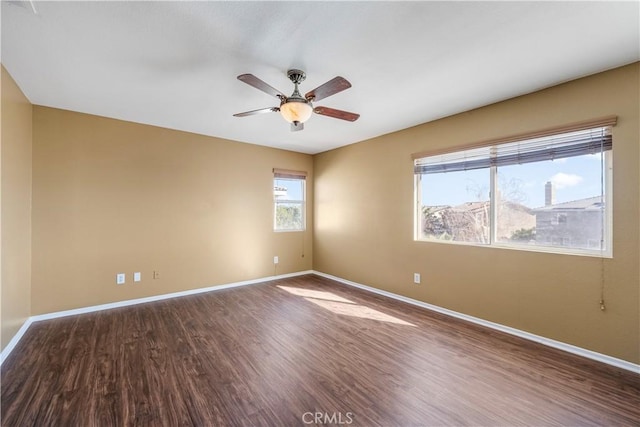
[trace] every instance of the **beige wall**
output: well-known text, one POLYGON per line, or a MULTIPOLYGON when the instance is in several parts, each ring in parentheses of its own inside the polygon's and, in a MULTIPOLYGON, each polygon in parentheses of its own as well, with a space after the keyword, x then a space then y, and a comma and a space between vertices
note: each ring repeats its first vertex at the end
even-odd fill
POLYGON ((312 268, 313 185, 308 185, 307 232, 274 233, 272 226, 273 167, 309 171, 308 181, 313 181, 312 156, 50 108, 33 106, 33 242, 32 311, 33 315, 305 270, 312 268), (116 285, 116 275, 119 271, 127 274, 126 285, 116 285), (142 272, 142 282, 133 284, 131 277, 136 270, 142 272), (160 271, 160 279, 152 280, 153 270, 160 271), (274 255, 280 256, 277 270, 273 264, 274 255))
POLYGON ((320 271, 585 348, 636 363, 640 363, 639 191, 639 90, 639 67, 638 63, 578 80, 545 90, 314 156, 315 191, 314 269, 320 271), (614 259, 605 259, 413 241, 413 178, 411 153, 449 147, 605 116, 618 114, 618 124, 614 129, 614 221, 614 259), (599 311, 602 263, 604 263, 606 312, 599 311), (413 272, 422 273, 422 285, 413 285, 413 272))
POLYGON ((1 321, 1 347, 4 348, 30 315, 31 249, 32 126, 32 107, 5 68, 1 67, 1 218, 1 321))
POLYGON ((315 156, 295 153, 66 111, 30 105, 3 69, 2 87, 2 343, 3 348, 27 316, 298 271, 311 268, 630 361, 640 363, 640 229, 639 68, 636 64, 315 156), (620 120, 614 130, 614 258, 604 262, 607 311, 602 313, 598 307, 602 261, 596 258, 419 242, 413 242, 413 182, 411 153, 451 146, 598 117, 616 113, 620 120), (303 233, 273 233, 272 228, 272 173, 272 167, 309 171, 307 230, 303 233), (115 273, 127 273, 127 284, 115 285, 115 273), (413 272, 422 273, 423 285, 412 284, 413 272), (142 271, 143 282, 132 283, 133 271, 142 271), (33 143, 33 182, 31 186, 31 139, 33 143), (271 262, 274 254, 281 258, 277 270, 271 262), (32 229, 30 223, 31 187, 33 192, 32 229), (152 279, 153 270, 160 270, 160 279, 152 279))

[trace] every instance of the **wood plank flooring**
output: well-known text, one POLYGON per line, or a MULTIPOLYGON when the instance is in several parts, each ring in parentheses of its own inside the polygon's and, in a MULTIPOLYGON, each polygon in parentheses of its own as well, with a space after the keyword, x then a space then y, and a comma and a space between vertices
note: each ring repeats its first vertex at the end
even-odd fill
POLYGON ((1 405, 3 426, 289 426, 302 425, 405 426, 509 426, 530 425, 605 426, 640 425, 640 376, 468 323, 310 275, 238 288, 34 323, 2 366, 1 405))

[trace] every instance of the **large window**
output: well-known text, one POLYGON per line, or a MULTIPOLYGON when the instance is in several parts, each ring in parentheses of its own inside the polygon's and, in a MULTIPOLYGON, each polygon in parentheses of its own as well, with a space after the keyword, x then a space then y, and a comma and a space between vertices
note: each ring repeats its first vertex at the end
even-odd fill
POLYGON ((273 191, 274 203, 274 231, 303 231, 305 228, 305 195, 306 173, 302 172, 278 169, 274 169, 274 187, 273 191))
POLYGON ((522 249, 603 256, 611 256, 611 196, 610 192, 612 139, 610 126, 600 126, 531 138, 490 144, 464 150, 433 155, 414 155, 416 208, 415 217, 415 238, 419 240, 513 247, 522 249))

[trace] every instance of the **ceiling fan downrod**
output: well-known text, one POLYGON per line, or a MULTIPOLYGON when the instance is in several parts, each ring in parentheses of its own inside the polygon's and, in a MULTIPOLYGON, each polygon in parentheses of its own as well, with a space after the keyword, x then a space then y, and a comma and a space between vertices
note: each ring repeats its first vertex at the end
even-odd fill
POLYGON ((286 102, 294 101, 295 102, 302 102, 309 103, 309 101, 300 94, 298 86, 301 83, 307 78, 305 72, 297 69, 292 69, 287 71, 287 75, 291 82, 294 83, 294 90, 291 96, 286 99, 286 102))

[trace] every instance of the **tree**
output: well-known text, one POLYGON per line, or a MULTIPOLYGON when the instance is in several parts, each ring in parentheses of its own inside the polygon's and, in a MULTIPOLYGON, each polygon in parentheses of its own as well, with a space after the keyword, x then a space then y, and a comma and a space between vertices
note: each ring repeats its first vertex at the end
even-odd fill
POLYGON ((498 174, 498 184, 500 197, 501 201, 507 201, 518 204, 523 204, 529 201, 525 190, 523 190, 524 186, 524 180, 517 178, 508 178, 503 174, 498 174))
POLYGON ((515 241, 528 241, 535 240, 535 227, 533 227, 528 229, 522 228, 517 230, 513 232, 511 238, 510 236, 510 240, 515 241))
POLYGON ((299 206, 286 205, 277 205, 276 210, 276 223, 277 229, 291 230, 292 229, 302 229, 302 217, 301 210, 299 206))
POLYGON ((442 236, 447 234, 447 229, 443 221, 441 213, 436 211, 433 207, 423 206, 422 210, 423 216, 423 231, 425 235, 430 235, 437 238, 441 238, 442 236))

